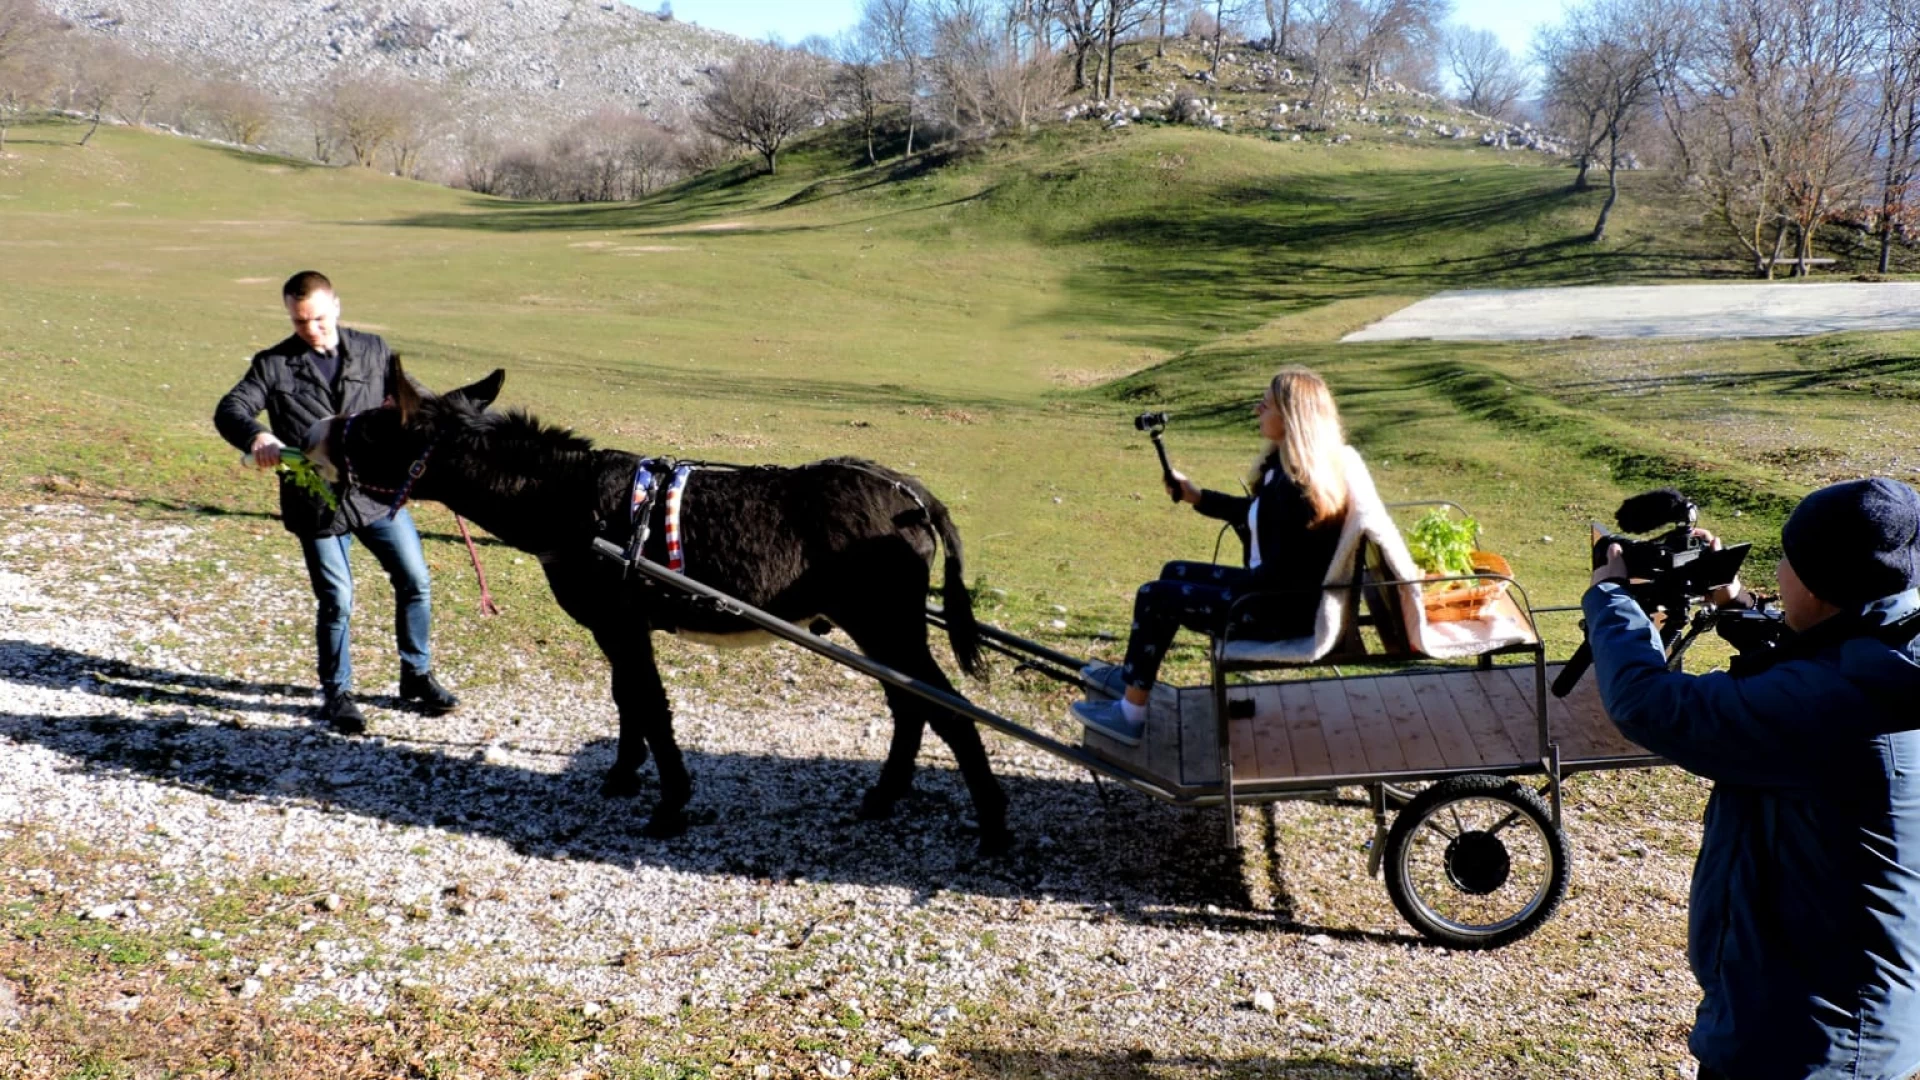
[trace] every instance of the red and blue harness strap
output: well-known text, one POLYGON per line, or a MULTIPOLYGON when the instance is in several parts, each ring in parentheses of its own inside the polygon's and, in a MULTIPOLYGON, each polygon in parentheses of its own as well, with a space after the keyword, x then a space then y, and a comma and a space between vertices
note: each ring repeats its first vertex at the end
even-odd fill
MULTIPOLYGON (((658 494, 659 470, 667 466, 667 462, 648 458, 640 460, 636 468, 630 494, 630 521, 632 532, 628 550, 629 561, 640 554, 650 534, 650 505, 658 494)), ((687 464, 672 465, 671 479, 664 497, 665 511, 665 532, 668 569, 684 573, 684 561, 679 518, 684 489, 694 466, 687 464)))
POLYGON ((682 464, 675 467, 666 497, 665 531, 668 568, 675 572, 684 572, 684 561, 680 525, 680 510, 685 486, 693 469, 690 465, 682 464))

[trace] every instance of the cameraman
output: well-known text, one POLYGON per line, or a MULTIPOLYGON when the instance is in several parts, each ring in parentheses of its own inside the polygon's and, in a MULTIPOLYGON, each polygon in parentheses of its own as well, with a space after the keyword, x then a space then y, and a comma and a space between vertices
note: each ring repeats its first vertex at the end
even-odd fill
POLYGON ((1693 675, 1667 671, 1657 632, 1630 593, 1619 546, 1612 546, 1583 601, 1599 690, 1608 714, 1627 737, 1713 783, 1690 898, 1688 960, 1703 994, 1689 1042, 1702 1080, 1898 1079, 1920 1072, 1920 730, 1920 541, 1920 493, 1897 481, 1876 478, 1831 485, 1804 498, 1784 526, 1778 575, 1788 639, 1755 671, 1693 675))

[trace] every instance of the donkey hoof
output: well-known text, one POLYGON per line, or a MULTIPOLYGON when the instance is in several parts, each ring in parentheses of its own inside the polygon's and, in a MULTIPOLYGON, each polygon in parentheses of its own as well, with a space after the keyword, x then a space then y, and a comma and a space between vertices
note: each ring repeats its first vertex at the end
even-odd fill
POLYGON ((641 788, 640 778, 635 770, 622 767, 616 767, 605 774, 600 790, 601 797, 612 798, 631 798, 638 794, 641 788))
POLYGON ((982 829, 978 850, 981 857, 991 858, 1007 854, 1013 846, 1012 835, 1006 828, 1002 827, 995 829, 982 829))
POLYGON ((681 809, 670 810, 662 808, 656 810, 644 828, 642 834, 649 838, 662 840, 679 837, 687 831, 690 823, 687 813, 681 809))
POLYGON ((857 816, 861 820, 872 821, 885 820, 892 817, 899 795, 885 792, 878 788, 869 790, 863 797, 857 816))

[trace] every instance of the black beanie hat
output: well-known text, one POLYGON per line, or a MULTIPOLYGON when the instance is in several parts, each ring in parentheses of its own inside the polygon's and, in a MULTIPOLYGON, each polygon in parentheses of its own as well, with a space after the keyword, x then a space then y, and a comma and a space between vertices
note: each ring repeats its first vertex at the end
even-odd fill
POLYGON ((1814 596, 1843 609, 1860 607, 1875 600, 1911 589, 1920 581, 1920 494, 1906 484, 1883 477, 1834 484, 1811 493, 1796 506, 1782 531, 1783 550, 1796 575, 1814 596))

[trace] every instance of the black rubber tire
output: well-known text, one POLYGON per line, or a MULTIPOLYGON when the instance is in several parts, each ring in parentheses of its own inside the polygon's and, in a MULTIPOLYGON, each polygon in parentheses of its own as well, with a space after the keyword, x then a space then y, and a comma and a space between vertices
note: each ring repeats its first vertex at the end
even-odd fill
POLYGON ((1386 887, 1395 906, 1410 925, 1434 942, 1461 949, 1493 949, 1526 937, 1552 916, 1564 898, 1570 880, 1566 839, 1538 794, 1517 780, 1476 773, 1440 781, 1419 793, 1398 813, 1389 832, 1384 859, 1386 887), (1538 883, 1516 894, 1510 914, 1488 919, 1451 918, 1436 910, 1435 902, 1420 894, 1424 887, 1457 898, 1491 895, 1510 886, 1511 863, 1504 843, 1498 841, 1500 831, 1516 822, 1530 828, 1538 843, 1537 855, 1546 862, 1538 883), (1428 820, 1467 800, 1504 804, 1512 810, 1491 830, 1468 830, 1456 836, 1437 824, 1434 831, 1450 838, 1444 853, 1446 872, 1444 883, 1423 887, 1418 875, 1409 875, 1409 860, 1417 855, 1414 846, 1428 820))

